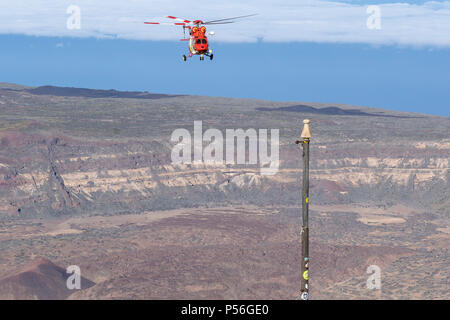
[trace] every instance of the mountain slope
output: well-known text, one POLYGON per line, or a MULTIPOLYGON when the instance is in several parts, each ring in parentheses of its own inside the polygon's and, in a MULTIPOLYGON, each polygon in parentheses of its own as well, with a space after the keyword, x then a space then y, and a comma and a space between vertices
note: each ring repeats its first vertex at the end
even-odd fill
MULTIPOLYGON (((0 279, 0 299, 29 300, 57 300, 64 299, 75 292, 67 288, 66 283, 67 279, 70 275, 66 273, 66 270, 54 264, 47 259, 41 258, 37 258, 25 266, 14 272, 10 275, 0 279)), ((82 277, 81 282, 82 289, 86 289, 93 286, 94 283, 82 277)))

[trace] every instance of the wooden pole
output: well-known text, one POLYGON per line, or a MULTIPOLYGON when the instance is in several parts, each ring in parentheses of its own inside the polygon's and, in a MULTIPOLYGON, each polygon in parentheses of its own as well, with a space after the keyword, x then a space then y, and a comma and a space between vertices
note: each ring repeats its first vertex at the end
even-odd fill
POLYGON ((306 118, 304 121, 304 127, 301 136, 302 140, 296 142, 297 144, 301 143, 303 150, 303 178, 302 201, 302 220, 301 237, 302 241, 301 270, 301 286, 300 299, 305 300, 309 300, 309 272, 308 274, 309 266, 309 174, 310 142, 311 134, 309 125, 310 121, 306 118))

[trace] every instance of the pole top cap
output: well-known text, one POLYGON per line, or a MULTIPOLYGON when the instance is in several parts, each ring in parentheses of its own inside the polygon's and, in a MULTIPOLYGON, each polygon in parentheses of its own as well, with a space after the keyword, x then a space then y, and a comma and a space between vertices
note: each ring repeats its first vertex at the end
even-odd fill
POLYGON ((306 119, 303 121, 304 125, 301 135, 301 138, 306 139, 310 139, 311 137, 311 133, 309 123, 310 125, 310 120, 308 119, 306 119))

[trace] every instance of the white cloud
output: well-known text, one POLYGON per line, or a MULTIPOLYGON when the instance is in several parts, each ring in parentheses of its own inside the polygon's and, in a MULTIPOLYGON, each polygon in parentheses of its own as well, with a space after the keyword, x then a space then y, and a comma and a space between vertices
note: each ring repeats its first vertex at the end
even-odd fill
POLYGON ((371 30, 367 28, 367 5, 317 0, 210 0, 197 2, 183 0, 22 0, 1 0, 0 17, 0 34, 19 34, 44 36, 95 37, 113 37, 125 39, 154 40, 178 40, 182 35, 182 27, 143 25, 144 21, 152 20, 163 21, 165 16, 173 15, 188 19, 212 19, 257 13, 260 15, 235 24, 214 26, 215 41, 240 42, 253 42, 259 40, 267 42, 289 42, 293 41, 392 44, 420 46, 450 46, 450 1, 415 4, 399 3, 381 4, 381 30, 371 30), (67 8, 71 5, 77 5, 81 10, 81 29, 67 29, 67 8))

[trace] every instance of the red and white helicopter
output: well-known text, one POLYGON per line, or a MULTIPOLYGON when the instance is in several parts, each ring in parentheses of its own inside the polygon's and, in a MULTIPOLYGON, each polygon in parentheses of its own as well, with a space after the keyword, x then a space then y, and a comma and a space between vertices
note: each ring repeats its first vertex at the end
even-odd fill
MULTIPOLYGON (((208 56, 212 60, 214 56, 211 49, 210 49, 206 31, 206 25, 214 25, 227 24, 234 23, 236 19, 241 19, 257 15, 252 13, 252 15, 248 15, 230 18, 215 20, 207 21, 205 22, 201 20, 188 20, 179 18, 172 16, 167 16, 167 18, 175 20, 180 22, 171 23, 157 22, 144 22, 145 24, 158 25, 169 25, 182 26, 185 33, 187 28, 189 32, 189 38, 186 38, 186 32, 185 34, 185 38, 180 41, 189 41, 189 53, 188 57, 190 58, 194 55, 200 55, 200 60, 204 60, 204 56, 208 56)), ((182 55, 183 59, 185 62, 187 59, 186 55, 182 55)), ((214 32, 209 32, 209 35, 214 35, 214 32)))

